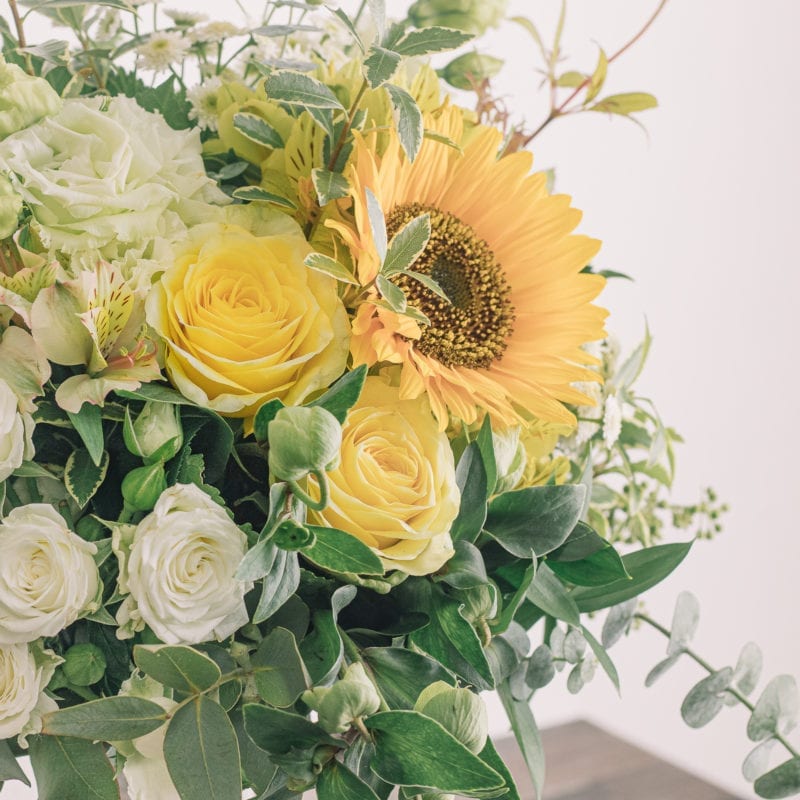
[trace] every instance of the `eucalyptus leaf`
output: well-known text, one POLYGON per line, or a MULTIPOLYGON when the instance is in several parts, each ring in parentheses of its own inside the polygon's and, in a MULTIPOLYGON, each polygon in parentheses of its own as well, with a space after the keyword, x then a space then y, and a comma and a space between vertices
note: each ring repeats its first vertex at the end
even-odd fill
POLYGON ((154 731, 166 722, 167 716, 163 708, 156 703, 142 698, 119 695, 86 702, 47 714, 43 719, 42 733, 49 735, 76 737, 93 741, 102 740, 106 741, 134 739, 154 731))
POLYGON ((800 757, 794 757, 779 765, 756 780, 754 786, 754 790, 760 797, 772 800, 794 796, 800 792, 800 757))
POLYGON ((645 686, 649 688, 664 674, 675 664, 679 661, 681 656, 683 653, 679 652, 662 660, 650 670, 645 679, 645 686))
POLYGON ((696 597, 689 592, 684 591, 678 596, 672 621, 671 632, 667 652, 669 656, 685 651, 696 631, 699 620, 699 603, 696 597))
POLYGON ((141 671, 166 686, 185 693, 196 694, 207 690, 221 678, 220 667, 208 656, 188 646, 182 645, 135 645, 133 653, 134 662, 141 671))
POLYGON ((700 681, 689 691, 681 706, 681 715, 686 724, 693 728, 700 728, 712 720, 717 715, 724 705, 724 694, 733 676, 733 668, 727 667, 723 669, 713 673, 700 681))
POLYGON ((202 694, 193 698, 188 704, 178 708, 168 725, 163 747, 164 757, 171 778, 178 792, 184 800, 203 798, 207 800, 241 800, 240 758, 237 738, 232 724, 226 713, 219 704, 202 694))
POLYGON ((567 632, 564 642, 564 657, 569 663, 576 664, 582 660, 587 647, 587 642, 583 634, 579 628, 570 628, 567 632))
POLYGON ((749 719, 747 727, 747 735, 752 741, 757 742, 777 734, 785 735, 797 725, 800 700, 796 683, 794 677, 790 675, 779 675, 772 679, 762 692, 749 719))
POLYGON ((611 608, 606 617, 601 633, 601 641, 604 647, 608 649, 614 645, 623 635, 627 633, 633 620, 638 603, 638 598, 634 597, 611 608))
POLYGON ((264 701, 273 706, 280 708, 292 706, 302 693, 312 684, 300 654, 294 635, 285 628, 277 627, 266 636, 250 659, 256 688, 264 701))
POLYGON ((31 761, 39 800, 64 800, 68 798, 90 798, 94 800, 119 800, 119 789, 115 779, 114 772, 103 745, 78 738, 54 736, 34 736, 29 739, 31 761))
POLYGON ((22 782, 30 787, 30 781, 25 773, 20 766, 11 749, 7 741, 0 739, 0 784, 5 781, 12 780, 17 780, 22 782))
POLYGON ((739 692, 746 696, 752 693, 758 683, 761 674, 763 663, 763 655, 758 645, 753 642, 749 642, 743 647, 734 670, 733 682, 739 692))
POLYGON ((556 671, 553 662, 553 655, 550 649, 546 644, 542 644, 535 649, 529 658, 525 675, 525 681, 528 686, 535 691, 549 684, 555 676, 556 671))
POLYGON ((771 754, 774 747, 777 743, 777 739, 767 739, 758 744, 747 756, 744 761, 742 767, 742 774, 745 779, 752 782, 767 771, 771 754))

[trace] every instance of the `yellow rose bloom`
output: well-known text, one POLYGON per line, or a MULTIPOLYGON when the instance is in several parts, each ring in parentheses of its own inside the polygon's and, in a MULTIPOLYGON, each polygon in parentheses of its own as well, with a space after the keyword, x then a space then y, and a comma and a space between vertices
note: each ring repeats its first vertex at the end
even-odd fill
MULTIPOLYGON (((426 398, 401 399, 399 390, 381 377, 368 377, 359 401, 344 423, 340 466, 327 473, 331 498, 323 511, 308 514, 313 522, 346 531, 374 549, 387 570, 397 569, 412 575, 426 575, 436 571, 454 554, 449 531, 459 509, 460 495, 456 483, 454 461, 447 437, 440 431, 426 398)), ((319 495, 318 486, 310 479, 309 491, 316 499, 319 495)))
POLYGON ((155 285, 147 301, 147 320, 166 342, 165 367, 172 383, 188 399, 228 416, 250 418, 262 403, 277 397, 287 404, 299 404, 313 391, 326 387, 344 371, 349 345, 349 325, 333 279, 310 270, 302 262, 311 249, 299 232, 295 235, 257 236, 234 224, 205 227, 155 285))

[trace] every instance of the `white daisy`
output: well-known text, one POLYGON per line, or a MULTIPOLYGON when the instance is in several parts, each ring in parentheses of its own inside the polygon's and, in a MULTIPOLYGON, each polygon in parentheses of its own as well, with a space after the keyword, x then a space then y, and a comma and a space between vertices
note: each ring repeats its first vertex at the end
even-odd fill
POLYGON ((140 69, 151 70, 158 72, 167 70, 173 65, 181 62, 190 48, 190 43, 181 33, 175 32, 158 31, 151 34, 148 40, 137 48, 137 64, 140 69))
POLYGON ((196 120, 200 127, 216 132, 218 128, 217 93, 222 84, 220 77, 214 77, 188 90, 187 97, 192 107, 189 113, 189 118, 196 120))

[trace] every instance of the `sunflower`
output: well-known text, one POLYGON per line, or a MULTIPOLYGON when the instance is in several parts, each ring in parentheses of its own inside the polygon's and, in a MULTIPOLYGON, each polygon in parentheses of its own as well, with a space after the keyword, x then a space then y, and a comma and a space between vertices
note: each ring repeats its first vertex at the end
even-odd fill
POLYGON ((442 429, 451 416, 471 425, 487 411, 498 426, 520 423, 523 411, 549 422, 574 424, 574 416, 562 403, 586 404, 586 396, 572 386, 573 382, 598 380, 597 373, 586 367, 596 361, 581 345, 604 337, 605 310, 590 303, 605 285, 602 276, 581 272, 599 249, 599 241, 572 233, 582 216, 565 195, 549 195, 544 173, 531 174, 532 155, 523 151, 498 158, 502 135, 497 129, 477 125, 465 133, 461 110, 446 105, 437 116, 426 115, 424 126, 463 146, 459 149, 436 139, 426 139, 414 163, 407 160, 395 135, 381 155, 376 152, 374 136, 357 139, 350 175, 354 220, 351 226, 330 220, 350 248, 362 287, 373 287, 380 266, 367 213, 367 189, 375 195, 384 213, 390 238, 415 216, 429 214, 432 232, 428 244, 412 268, 433 278, 448 296, 446 300, 405 274, 391 279, 405 291, 409 306, 422 312, 431 324, 421 324, 411 316, 389 311, 374 288, 370 288, 355 311, 351 349, 355 364, 401 364, 401 396, 412 399, 426 393, 442 429))

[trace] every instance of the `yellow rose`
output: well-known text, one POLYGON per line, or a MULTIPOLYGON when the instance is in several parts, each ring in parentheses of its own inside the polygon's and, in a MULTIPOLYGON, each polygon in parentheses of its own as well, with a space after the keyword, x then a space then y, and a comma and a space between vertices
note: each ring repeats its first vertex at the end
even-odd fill
MULTIPOLYGON (((391 386, 381 377, 368 377, 359 401, 349 414, 343 427, 340 466, 327 473, 330 492, 329 504, 322 511, 309 514, 314 522, 346 531, 374 549, 387 569, 397 569, 413 575, 425 575, 437 571, 454 553, 449 531, 459 509, 460 497, 456 482, 453 456, 446 435, 439 430, 426 399, 400 400, 398 388, 391 386)), ((319 490, 310 478, 309 492, 317 499, 319 490)))
POLYGON ((165 365, 172 383, 186 398, 228 416, 251 417, 263 402, 277 397, 287 404, 298 404, 311 392, 326 387, 344 371, 349 345, 349 328, 346 312, 337 294, 335 281, 304 266, 303 259, 311 250, 300 233, 259 237, 234 224, 206 227, 159 280, 147 300, 147 319, 166 343, 165 365))

